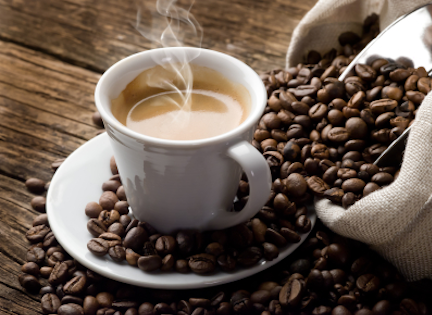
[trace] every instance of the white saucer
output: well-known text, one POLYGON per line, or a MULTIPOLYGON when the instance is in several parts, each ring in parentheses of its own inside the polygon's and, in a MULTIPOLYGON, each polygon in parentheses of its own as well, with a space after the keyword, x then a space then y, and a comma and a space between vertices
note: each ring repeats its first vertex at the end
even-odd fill
MULTIPOLYGON (((98 201, 102 192, 101 187, 103 182, 109 179, 111 175, 109 164, 110 158, 113 154, 107 134, 103 133, 87 142, 70 155, 56 172, 52 179, 48 193, 46 206, 49 222, 57 240, 69 254, 84 266, 106 277, 122 282, 134 285, 162 289, 189 289, 206 287, 218 285, 238 280, 257 273, 277 263, 294 251, 306 238, 309 233, 302 235, 299 243, 291 244, 280 250, 278 258, 272 261, 263 260, 254 266, 247 268, 242 268, 230 273, 219 271, 209 275, 198 275, 193 273, 185 274, 174 272, 146 273, 136 267, 132 267, 125 262, 119 263, 112 261, 109 256, 97 257, 88 251, 87 244, 92 237, 86 226, 88 219, 84 211, 86 204, 91 201, 98 201)), ((316 216, 314 212, 308 214, 313 227, 316 221, 316 216)))

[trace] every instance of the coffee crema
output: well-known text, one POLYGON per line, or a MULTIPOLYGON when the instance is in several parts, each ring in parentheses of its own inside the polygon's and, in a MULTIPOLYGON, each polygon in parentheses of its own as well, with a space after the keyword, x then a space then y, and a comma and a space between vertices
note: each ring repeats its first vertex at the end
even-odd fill
POLYGON ((190 68, 193 74, 193 83, 189 94, 187 94, 187 85, 185 81, 174 68, 158 66, 143 71, 131 82, 126 87, 117 98, 112 100, 112 113, 117 120, 130 129, 142 134, 158 138, 174 140, 192 140, 209 138, 223 134, 237 127, 248 117, 250 110, 251 97, 247 89, 242 85, 229 80, 220 73, 206 67, 190 64, 190 68))

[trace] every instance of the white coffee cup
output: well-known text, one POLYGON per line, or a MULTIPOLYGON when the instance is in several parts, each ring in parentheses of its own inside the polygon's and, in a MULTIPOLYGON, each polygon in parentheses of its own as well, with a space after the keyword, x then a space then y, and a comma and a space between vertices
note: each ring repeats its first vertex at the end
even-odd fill
POLYGON ((271 186, 271 177, 269 167, 262 155, 250 144, 256 125, 264 111, 267 101, 267 93, 259 76, 249 67, 241 61, 222 53, 205 49, 180 47, 149 50, 135 54, 116 63, 103 74, 98 83, 95 92, 95 102, 104 122, 113 149, 114 155, 130 207, 138 220, 148 222, 162 233, 171 233, 180 229, 214 230, 227 228, 241 223, 251 218, 259 211, 269 198, 271 186), (194 58, 191 62, 217 71, 230 80, 242 84, 249 91, 251 98, 250 114, 245 121, 231 131, 211 138, 183 141, 161 139, 144 135, 130 130, 116 119, 111 112, 111 100, 116 98, 133 79, 145 70, 167 61, 167 57, 175 54, 177 50, 194 58), (230 212, 243 169, 249 180, 250 193, 248 201, 240 212, 230 212))

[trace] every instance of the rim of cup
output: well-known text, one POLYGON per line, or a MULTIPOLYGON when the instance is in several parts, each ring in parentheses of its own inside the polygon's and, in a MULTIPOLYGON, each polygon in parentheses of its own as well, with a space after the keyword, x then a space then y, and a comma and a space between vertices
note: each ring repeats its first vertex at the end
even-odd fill
MULTIPOLYGON (((255 71, 243 62, 226 54, 212 50, 202 48, 186 47, 170 47, 153 49, 133 54, 117 62, 108 69, 101 77, 96 85, 95 94, 95 104, 102 118, 106 124, 129 137, 134 138, 148 144, 179 147, 192 147, 223 142, 242 134, 257 123, 264 111, 267 101, 267 92, 261 79, 255 71), (218 58, 230 63, 235 67, 236 71, 240 70, 248 82, 253 82, 250 86, 244 85, 253 98, 252 93, 257 95, 256 104, 255 108, 251 107, 249 116, 237 127, 225 133, 213 137, 193 140, 174 140, 158 138, 139 133, 128 128, 117 120, 112 114, 110 110, 111 104, 104 104, 101 93, 111 76, 119 74, 124 75, 129 72, 121 69, 128 69, 129 64, 139 63, 142 58, 149 58, 169 50, 199 51, 199 59, 202 53, 208 55, 208 59, 218 58)), ((141 72, 151 67, 147 67, 140 70, 141 72)), ((159 65, 155 61, 152 66, 159 65)), ((218 70, 209 66, 210 69, 218 70)))

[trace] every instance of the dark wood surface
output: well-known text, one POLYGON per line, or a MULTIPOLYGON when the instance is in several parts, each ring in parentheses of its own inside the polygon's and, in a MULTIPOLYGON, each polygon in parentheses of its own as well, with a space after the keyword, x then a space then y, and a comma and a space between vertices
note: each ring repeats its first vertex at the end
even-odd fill
MULTIPOLYGON (((49 181, 53 173, 50 166, 53 161, 68 155, 100 131, 92 122, 91 116, 94 111, 93 92, 99 77, 113 63, 133 53, 155 47, 134 29, 136 10, 133 1, 49 0, 28 1, 24 0, 0 0, 0 314, 41 314, 40 296, 27 294, 19 284, 17 279, 29 244, 25 238, 25 233, 38 213, 31 208, 30 201, 35 195, 27 191, 24 183, 27 178, 34 177, 49 181)), ((303 15, 315 4, 315 0, 202 0, 196 2, 192 11, 204 30, 203 47, 225 52, 244 61, 258 72, 284 66, 286 52, 292 31, 303 15)))

